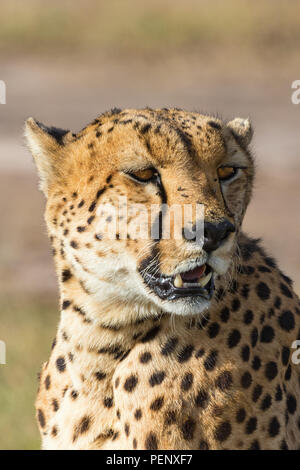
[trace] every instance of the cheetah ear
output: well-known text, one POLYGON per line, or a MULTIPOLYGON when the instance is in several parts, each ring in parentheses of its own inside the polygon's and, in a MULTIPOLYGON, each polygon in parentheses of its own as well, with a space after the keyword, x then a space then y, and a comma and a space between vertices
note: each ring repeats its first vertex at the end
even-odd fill
POLYGON ((227 123, 227 127, 230 129, 233 135, 241 146, 245 148, 249 145, 252 139, 253 135, 253 131, 251 123, 249 119, 250 118, 245 119, 241 118, 236 118, 231 121, 227 123))
POLYGON ((32 118, 26 120, 25 129, 25 135, 29 149, 33 156, 36 164, 40 179, 39 186, 47 198, 49 186, 58 172, 60 161, 62 160, 64 152, 63 151, 65 146, 72 138, 71 132, 53 127, 48 127, 37 121, 32 118))

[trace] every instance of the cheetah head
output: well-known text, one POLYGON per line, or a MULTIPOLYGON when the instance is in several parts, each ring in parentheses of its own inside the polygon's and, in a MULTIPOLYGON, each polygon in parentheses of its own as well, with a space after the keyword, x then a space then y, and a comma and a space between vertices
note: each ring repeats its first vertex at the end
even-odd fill
POLYGON ((237 118, 227 123, 209 116, 172 109, 171 110, 116 110, 103 114, 77 134, 44 125, 30 118, 26 124, 26 137, 40 176, 40 186, 47 198, 46 220, 49 234, 55 248, 57 269, 63 290, 73 279, 98 302, 128 306, 128 318, 140 318, 161 310, 180 315, 198 314, 207 309, 214 297, 216 283, 228 273, 237 251, 237 238, 247 205, 250 199, 254 172, 253 160, 248 148, 252 135, 250 120, 237 118), (187 218, 184 211, 188 205, 189 209, 187 218), (165 236, 167 221, 170 228, 165 236))

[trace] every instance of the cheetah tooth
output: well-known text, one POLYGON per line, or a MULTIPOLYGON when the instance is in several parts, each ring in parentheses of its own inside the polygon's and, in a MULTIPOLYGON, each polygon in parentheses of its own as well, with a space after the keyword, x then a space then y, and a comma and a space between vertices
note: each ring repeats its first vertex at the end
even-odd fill
POLYGON ((183 282, 180 274, 177 274, 174 280, 174 285, 175 287, 180 288, 183 286, 183 282))
POLYGON ((203 287, 209 282, 212 276, 212 272, 209 272, 205 277, 201 278, 198 280, 198 284, 202 286, 203 287))

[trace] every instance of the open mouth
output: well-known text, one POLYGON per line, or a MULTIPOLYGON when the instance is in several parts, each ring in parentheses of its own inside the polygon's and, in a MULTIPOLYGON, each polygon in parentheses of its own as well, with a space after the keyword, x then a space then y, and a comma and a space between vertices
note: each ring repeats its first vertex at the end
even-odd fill
POLYGON ((211 299, 213 294, 214 286, 213 272, 210 266, 206 264, 202 264, 204 265, 198 266, 191 270, 179 273, 174 276, 157 275, 146 272, 143 275, 144 280, 149 287, 163 300, 174 300, 180 298, 193 296, 200 296, 207 300, 211 299))

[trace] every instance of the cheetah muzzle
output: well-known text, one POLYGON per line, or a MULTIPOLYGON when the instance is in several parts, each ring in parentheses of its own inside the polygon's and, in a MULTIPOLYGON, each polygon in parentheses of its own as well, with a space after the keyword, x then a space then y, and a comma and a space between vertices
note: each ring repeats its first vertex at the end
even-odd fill
POLYGON ((214 289, 214 275, 212 269, 207 263, 203 265, 197 266, 193 270, 184 271, 172 276, 167 276, 152 274, 147 271, 142 275, 145 282, 162 300, 167 300, 171 301, 185 297, 201 297, 207 300, 211 300, 214 289))

